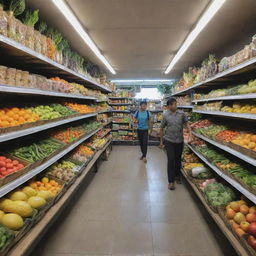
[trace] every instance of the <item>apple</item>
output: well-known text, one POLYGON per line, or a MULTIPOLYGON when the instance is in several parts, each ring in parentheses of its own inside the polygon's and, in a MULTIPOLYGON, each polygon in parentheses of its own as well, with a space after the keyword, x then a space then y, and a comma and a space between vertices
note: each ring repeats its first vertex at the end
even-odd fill
POLYGON ((252 213, 256 213, 256 206, 252 206, 251 208, 250 206, 249 212, 252 213))
POLYGON ((235 230, 236 234, 239 236, 241 236, 245 234, 245 231, 243 229, 239 228, 238 228, 236 229, 235 230))
POLYGON ((256 250, 256 238, 254 236, 250 235, 247 240, 248 244, 256 250))
POLYGON ((233 219, 235 217, 236 213, 235 211, 230 208, 228 210, 227 208, 226 215, 228 219, 233 219))
POLYGON ((241 206, 242 205, 246 205, 247 204, 244 200, 240 200, 239 202, 238 200, 238 204, 241 206))
POLYGON ((240 222, 246 221, 245 215, 239 212, 237 212, 234 217, 234 221, 238 224, 242 223, 240 222))
POLYGON ((235 230, 241 226, 237 224, 234 220, 230 220, 230 223, 233 229, 235 230))
POLYGON ((244 221, 240 223, 240 225, 241 229, 245 231, 246 233, 248 230, 248 226, 249 228, 250 223, 246 221, 244 221))
POLYGON ((246 219, 249 223, 256 222, 256 213, 249 213, 246 215, 246 219))
POLYGON ((249 207, 246 205, 241 205, 240 208, 240 212, 244 214, 245 215, 247 215, 249 212, 249 207))
POLYGON ((248 228, 248 233, 254 236, 256 236, 256 222, 254 222, 250 224, 248 228))
POLYGON ((230 208, 236 212, 239 212, 240 208, 240 206, 238 202, 235 201, 230 203, 230 208))

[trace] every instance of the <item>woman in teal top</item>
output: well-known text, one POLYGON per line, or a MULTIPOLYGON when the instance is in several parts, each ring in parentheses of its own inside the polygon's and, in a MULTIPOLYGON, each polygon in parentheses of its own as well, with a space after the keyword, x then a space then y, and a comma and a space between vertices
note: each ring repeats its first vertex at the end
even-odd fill
POLYGON ((140 159, 141 160, 143 160, 146 164, 147 160, 146 158, 147 152, 148 142, 149 130, 151 134, 152 128, 152 124, 151 115, 149 111, 145 109, 147 108, 147 102, 141 102, 140 105, 140 110, 135 113, 134 116, 138 123, 138 130, 137 128, 138 137, 140 144, 141 151, 142 155, 140 159))

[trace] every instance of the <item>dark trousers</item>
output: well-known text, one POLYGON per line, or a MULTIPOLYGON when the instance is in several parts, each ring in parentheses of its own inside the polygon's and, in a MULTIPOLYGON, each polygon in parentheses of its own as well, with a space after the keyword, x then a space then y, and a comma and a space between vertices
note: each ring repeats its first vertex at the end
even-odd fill
POLYGON ((167 154, 168 162, 167 167, 168 181, 169 183, 173 183, 175 180, 175 178, 180 177, 181 173, 181 159, 183 148, 183 143, 173 143, 166 140, 164 142, 167 154))
POLYGON ((138 136, 139 141, 142 154, 143 157, 146 157, 147 153, 148 141, 148 130, 141 130, 139 129, 137 130, 138 136))

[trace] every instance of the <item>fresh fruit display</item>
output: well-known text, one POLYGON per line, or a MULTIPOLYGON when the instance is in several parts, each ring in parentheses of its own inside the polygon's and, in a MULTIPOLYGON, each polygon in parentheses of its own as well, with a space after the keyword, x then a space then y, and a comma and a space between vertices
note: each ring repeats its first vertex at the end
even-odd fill
POLYGON ((97 132, 95 136, 99 138, 102 138, 106 136, 111 130, 110 128, 106 128, 104 129, 103 129, 97 132))
POLYGON ((251 104, 235 102, 236 103, 233 103, 232 107, 226 106, 222 107, 221 110, 221 111, 226 112, 239 113, 256 114, 256 104, 252 103, 251 104))
POLYGON ((212 122, 210 120, 206 119, 202 120, 201 120, 194 122, 190 125, 192 129, 197 129, 206 127, 212 125, 212 122))
POLYGON ((104 147, 104 146, 108 141, 108 139, 107 138, 103 138, 101 139, 98 138, 94 139, 90 140, 92 141, 86 142, 86 145, 98 150, 104 147))
POLYGON ((75 103, 70 103, 66 102, 65 105, 66 106, 75 111, 80 113, 81 114, 86 114, 96 112, 96 109, 93 107, 87 105, 75 103))
POLYGON ((69 129, 54 132, 53 137, 54 138, 61 141, 62 142, 66 144, 72 143, 73 142, 85 134, 85 131, 80 128, 81 129, 75 128, 67 128, 69 129))
MULTIPOLYGON (((62 185, 60 184, 56 181, 47 177, 43 177, 40 181, 31 181, 29 184, 29 186, 37 192, 36 196, 41 195, 43 195, 44 199, 47 200, 51 199, 52 197, 57 195, 60 191, 62 189, 62 185), (46 194, 43 192, 42 194, 41 191, 46 191, 50 192, 47 198, 47 194, 46 194)), ((31 206, 34 208, 36 207, 31 206)))
POLYGON ((236 131, 226 130, 219 132, 216 136, 217 139, 223 141, 229 142, 238 136, 240 133, 236 131))
POLYGON ((76 170, 77 172, 77 165, 72 162, 63 160, 53 165, 49 168, 47 170, 49 175, 53 176, 57 178, 66 182, 69 182, 75 175, 76 170))
POLYGON ((121 111, 129 111, 129 107, 125 106, 112 106, 113 111, 114 110, 121 111))
POLYGON ((35 122, 39 120, 40 118, 38 114, 32 112, 31 110, 27 109, 19 108, 15 107, 13 108, 8 108, 0 109, 0 128, 11 127, 21 125, 27 123, 35 122))
POLYGON ((209 111, 220 111, 222 106, 222 101, 218 102, 208 103, 206 103, 202 105, 197 105, 193 108, 196 110, 209 111))
POLYGON ((238 136, 236 137, 231 140, 231 142, 242 147, 255 151, 256 151, 256 134, 242 133, 238 136))
POLYGON ((110 120, 107 114, 98 114, 97 117, 97 121, 102 123, 106 123, 111 120, 111 118, 110 120))
POLYGON ((118 89, 116 90, 109 95, 112 97, 118 97, 129 98, 134 96, 133 93, 134 93, 133 91, 123 90, 118 89))
POLYGON ((88 161, 88 159, 89 159, 94 155, 94 151, 89 147, 82 144, 83 145, 81 145, 75 149, 74 154, 72 156, 73 159, 84 163, 88 161))
POLYGON ((64 146, 60 143, 54 140, 50 139, 45 139, 35 143, 34 143, 29 146, 24 146, 16 149, 10 152, 10 154, 23 160, 33 163, 39 160, 43 159, 47 157, 57 150, 64 146))
POLYGON ((203 191, 207 200, 211 206, 216 207, 225 206, 236 198, 234 191, 230 188, 220 183, 216 182, 210 184, 208 184, 203 191))
POLYGON ((116 100, 110 100, 110 104, 126 104, 130 103, 130 100, 128 99, 118 99, 116 100))
POLYGON ((186 170, 190 170, 196 167, 202 167, 205 166, 201 163, 194 163, 186 162, 188 163, 185 162, 183 166, 184 169, 186 170))
POLYGON ((198 157, 193 153, 189 152, 185 152, 187 153, 183 153, 183 161, 186 163, 198 163, 200 162, 198 157))
POLYGON ((111 108, 106 102, 102 102, 98 104, 96 110, 99 112, 107 111, 111 110, 111 108))
POLYGON ((8 175, 21 170, 25 167, 21 162, 17 160, 13 160, 4 156, 0 156, 0 178, 2 178, 8 175))

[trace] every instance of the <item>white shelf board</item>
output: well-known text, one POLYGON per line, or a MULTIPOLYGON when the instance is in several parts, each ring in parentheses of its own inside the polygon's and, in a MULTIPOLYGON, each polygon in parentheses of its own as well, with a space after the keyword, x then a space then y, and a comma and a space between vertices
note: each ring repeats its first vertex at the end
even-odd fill
POLYGON ((215 101, 230 100, 239 100, 256 99, 256 93, 252 94, 247 94, 235 95, 227 96, 212 98, 196 100, 191 101, 194 103, 203 102, 215 101))
POLYGON ((256 114, 252 114, 236 113, 229 112, 217 111, 205 111, 197 110, 193 109, 193 112, 203 114, 214 115, 218 116, 222 116, 236 118, 251 120, 256 120, 256 114))
POLYGON ((191 109, 194 107, 191 105, 178 105, 177 108, 183 108, 187 109, 191 109))

